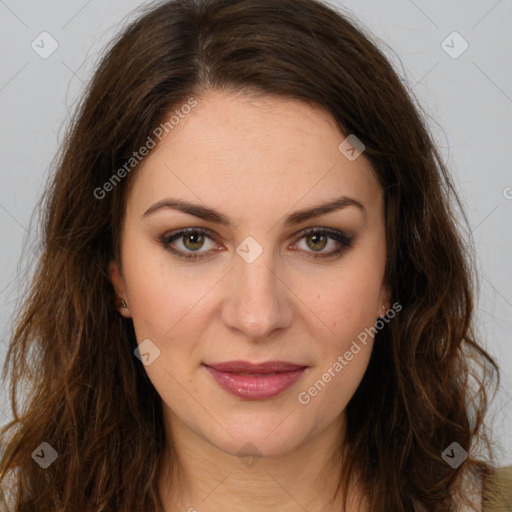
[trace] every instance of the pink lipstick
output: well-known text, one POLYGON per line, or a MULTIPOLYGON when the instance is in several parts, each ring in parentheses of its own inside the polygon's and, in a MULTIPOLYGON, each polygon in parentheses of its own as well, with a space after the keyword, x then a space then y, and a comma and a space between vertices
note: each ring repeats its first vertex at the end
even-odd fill
POLYGON ((283 361, 273 361, 255 364, 245 361, 229 361, 220 363, 203 364, 210 374, 223 389, 234 395, 244 399, 255 400, 267 399, 279 395, 299 380, 307 367, 283 361))

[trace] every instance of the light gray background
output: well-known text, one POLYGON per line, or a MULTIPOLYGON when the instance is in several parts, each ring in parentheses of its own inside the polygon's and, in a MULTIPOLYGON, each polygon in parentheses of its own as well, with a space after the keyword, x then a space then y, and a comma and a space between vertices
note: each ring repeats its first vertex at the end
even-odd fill
MULTIPOLYGON (((400 74, 404 76, 427 114, 430 127, 452 172, 465 205, 476 245, 481 282, 478 310, 480 329, 485 345, 501 364, 503 381, 491 413, 500 451, 498 463, 512 465, 512 392, 512 344, 510 339, 512 310, 512 277, 510 264, 512 252, 512 174, 510 168, 512 157, 512 74, 510 65, 512 44, 512 6, 510 0, 455 1, 397 0, 383 2, 376 0, 335 2, 331 4, 343 6, 378 38, 379 44, 400 74), (440 44, 455 30, 469 43, 468 49, 457 58, 449 57, 440 44)), ((14 305, 20 296, 20 258, 23 251, 37 250, 37 231, 29 227, 30 217, 38 199, 51 162, 62 139, 69 114, 97 61, 98 53, 126 21, 133 18, 132 11, 144 3, 139 0, 101 2, 97 0, 47 1, 0 0, 1 63, 0 68, 1 148, 0 187, 0 223, 2 246, 0 254, 0 362, 4 361, 14 305), (44 60, 30 47, 44 30, 58 42, 58 49, 44 60)), ((4 424, 11 414, 5 396, 0 396, 0 423, 4 424)), ((454 51, 461 47, 459 41, 447 39, 454 51)))

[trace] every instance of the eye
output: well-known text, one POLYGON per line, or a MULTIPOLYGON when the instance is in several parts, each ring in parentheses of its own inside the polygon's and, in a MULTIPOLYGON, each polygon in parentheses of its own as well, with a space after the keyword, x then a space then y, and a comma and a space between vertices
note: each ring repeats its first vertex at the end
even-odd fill
MULTIPOLYGON (((307 254, 307 257, 320 258, 334 257, 341 254, 348 248, 352 247, 352 237, 343 232, 328 228, 311 228, 301 234, 299 242, 305 241, 305 249, 301 249, 307 254), (334 246, 329 250, 323 251, 329 245, 334 246)), ((205 257, 205 253, 220 250, 206 247, 207 250, 201 251, 209 243, 213 243, 214 238, 210 235, 208 231, 201 228, 186 228, 170 235, 163 236, 160 240, 162 246, 180 258, 191 260, 196 260, 205 257)), ((298 245, 297 241, 294 246, 298 245)))
POLYGON ((328 228, 310 228, 301 234, 300 241, 304 241, 306 248, 306 253, 308 257, 319 258, 325 258, 334 257, 340 254, 352 246, 353 237, 343 232, 328 228), (331 250, 323 251, 329 244, 331 241, 331 250), (307 249, 313 249, 311 251, 307 249))
MULTIPOLYGON (((172 235, 162 237, 161 244, 167 249, 179 257, 187 259, 196 259, 204 257, 202 256, 199 250, 204 246, 206 240, 212 242, 213 238, 206 230, 199 228, 186 228, 172 235), (175 240, 180 241, 183 248, 179 248, 173 247, 175 240)), ((208 251, 202 251, 203 253, 208 251)))

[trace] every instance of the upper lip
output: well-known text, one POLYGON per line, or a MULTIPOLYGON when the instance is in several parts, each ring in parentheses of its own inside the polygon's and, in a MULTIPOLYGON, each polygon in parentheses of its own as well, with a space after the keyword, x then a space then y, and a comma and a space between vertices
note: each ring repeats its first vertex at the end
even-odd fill
POLYGON ((261 374, 291 371, 295 370, 306 367, 305 366, 284 361, 272 361, 261 363, 253 363, 246 361, 229 361, 223 362, 204 364, 219 371, 234 373, 248 373, 261 374))

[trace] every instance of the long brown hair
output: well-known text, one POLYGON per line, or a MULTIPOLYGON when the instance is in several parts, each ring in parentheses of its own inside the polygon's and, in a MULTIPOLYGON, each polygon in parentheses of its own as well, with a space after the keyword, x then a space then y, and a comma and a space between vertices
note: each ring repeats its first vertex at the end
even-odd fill
POLYGON ((107 269, 111 257, 119 261, 119 236, 128 187, 137 170, 125 165, 174 110, 210 90, 276 95, 301 100, 320 107, 333 116, 342 134, 355 134, 365 145, 364 155, 372 164, 385 192, 387 251, 386 281, 403 310, 377 334, 368 370, 347 408, 346 454, 341 469, 345 496, 356 472, 362 477, 372 511, 453 510, 463 474, 484 475, 489 472, 492 448, 484 421, 488 400, 488 382, 499 382, 498 368, 490 355, 477 343, 473 323, 474 269, 470 244, 464 238, 458 215, 463 212, 447 170, 426 127, 420 106, 369 35, 351 17, 315 0, 172 0, 147 9, 112 42, 105 52, 75 114, 53 169, 42 207, 42 252, 29 290, 15 322, 3 376, 9 375, 14 420, 2 429, 0 479, 12 478, 13 499, 19 512, 82 511, 163 510, 157 491, 157 477, 166 443, 160 398, 132 351, 137 345, 131 320, 119 316, 107 269), (32 453, 45 441, 58 453, 57 460, 45 470, 33 461, 32 453), (463 464, 453 469, 441 455, 453 441, 470 454, 463 464), (111 179, 123 167, 122 179, 111 179), (478 459, 475 445, 483 451, 478 459))

